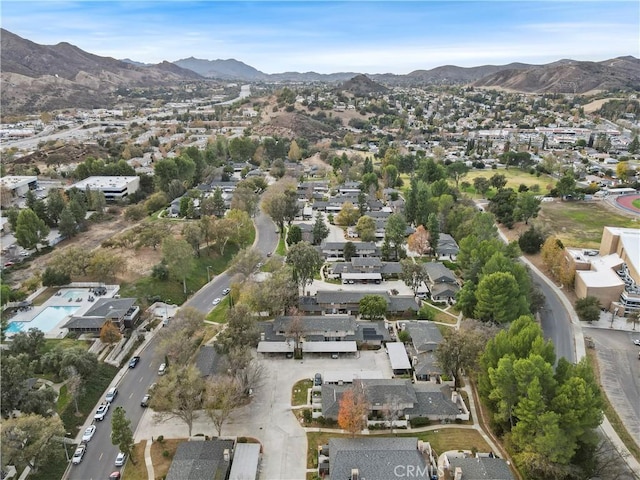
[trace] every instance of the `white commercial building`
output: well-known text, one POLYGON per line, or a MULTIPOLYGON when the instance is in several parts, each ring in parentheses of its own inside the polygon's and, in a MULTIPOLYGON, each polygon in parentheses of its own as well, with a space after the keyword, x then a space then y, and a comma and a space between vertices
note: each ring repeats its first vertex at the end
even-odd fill
POLYGON ((0 178, 0 185, 4 188, 10 191, 15 197, 24 196, 30 189, 33 190, 37 187, 37 176, 5 176, 0 178))
POLYGON ((127 197, 134 193, 139 189, 140 179, 138 176, 93 176, 84 179, 67 188, 76 188, 83 191, 88 188, 93 191, 100 191, 104 194, 107 201, 116 201, 127 197))

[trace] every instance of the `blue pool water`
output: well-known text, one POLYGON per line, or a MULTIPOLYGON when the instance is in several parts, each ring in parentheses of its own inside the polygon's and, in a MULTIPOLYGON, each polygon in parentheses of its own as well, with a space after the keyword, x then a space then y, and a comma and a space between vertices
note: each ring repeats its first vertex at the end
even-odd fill
POLYGON ((71 299, 75 300, 77 298, 85 296, 88 294, 88 290, 68 290, 68 291, 63 292, 62 297, 66 299, 71 299))
POLYGON ((36 328, 40 330, 44 333, 48 333, 52 329, 63 319, 67 316, 72 314, 80 307, 76 306, 48 306, 33 319, 33 320, 26 322, 13 321, 9 323, 5 333, 17 333, 22 331, 26 332, 32 328, 36 328))

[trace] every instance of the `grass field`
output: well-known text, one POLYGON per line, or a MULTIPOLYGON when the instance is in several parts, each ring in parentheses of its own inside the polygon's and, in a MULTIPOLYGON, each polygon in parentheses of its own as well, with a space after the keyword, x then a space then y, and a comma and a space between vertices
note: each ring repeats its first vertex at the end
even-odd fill
POLYGON ((126 475, 127 480, 148 480, 148 474, 144 457, 144 450, 145 450, 147 441, 144 440, 134 445, 133 454, 136 464, 132 463, 130 458, 127 460, 123 477, 126 475))
POLYGON ((499 169, 495 170, 491 169, 475 170, 470 171, 462 180, 467 182, 473 185, 473 180, 479 177, 490 178, 497 173, 505 176, 507 181, 506 188, 512 188, 517 191, 519 186, 523 184, 530 188, 537 184, 541 195, 545 194, 556 185, 556 180, 547 175, 536 176, 516 168, 509 169, 499 169))
POLYGON ((292 396, 291 405, 293 406, 306 405, 307 403, 308 390, 313 386, 312 380, 308 379, 304 379, 297 382, 294 385, 292 389, 292 396))
POLYGON ((635 208, 640 209, 640 199, 636 199, 632 201, 632 204, 635 208))
POLYGON ((630 218, 613 212, 603 204, 598 202, 557 202, 543 203, 536 223, 541 224, 550 232, 557 237, 567 246, 585 248, 599 248, 604 226, 636 228, 640 226, 637 222, 630 218))

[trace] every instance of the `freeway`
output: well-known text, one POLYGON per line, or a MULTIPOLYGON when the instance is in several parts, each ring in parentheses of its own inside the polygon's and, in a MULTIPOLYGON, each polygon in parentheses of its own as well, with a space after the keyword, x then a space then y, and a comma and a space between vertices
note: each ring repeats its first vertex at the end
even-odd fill
MULTIPOLYGON (((131 428, 135 433, 145 409, 140 406, 140 401, 151 385, 157 381, 157 372, 161 361, 156 351, 160 339, 155 335, 139 354, 142 359, 135 368, 130 369, 125 366, 123 370, 117 374, 115 382, 119 392, 108 413, 103 421, 93 421, 98 427, 88 446, 84 458, 80 464, 71 466, 65 478, 72 480, 106 480, 111 472, 120 469, 113 464, 119 449, 112 445, 110 440, 112 415, 115 408, 121 405, 125 410, 128 418, 131 422, 131 428)), ((206 315, 212 308, 212 302, 214 298, 223 296, 221 291, 228 286, 230 278, 227 273, 222 273, 214 278, 193 295, 183 306, 194 307, 206 315)), ((265 255, 275 250, 278 243, 278 236, 275 225, 267 215, 261 211, 254 220, 256 232, 255 248, 265 255)), ((89 419, 93 419, 93 411, 89 419)), ((145 459, 136 459, 137 462, 145 459)))

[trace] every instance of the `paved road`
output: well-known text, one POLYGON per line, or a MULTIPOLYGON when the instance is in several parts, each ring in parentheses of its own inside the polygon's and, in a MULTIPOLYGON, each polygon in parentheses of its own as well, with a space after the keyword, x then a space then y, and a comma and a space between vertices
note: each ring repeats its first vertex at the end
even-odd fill
MULTIPOLYGON (((107 478, 111 472, 120 469, 113 464, 119 449, 112 445, 110 438, 112 412, 118 405, 124 408, 131 423, 132 430, 136 432, 145 409, 140 406, 140 401, 152 383, 157 381, 157 372, 160 362, 156 353, 159 340, 157 336, 152 338, 140 353, 141 361, 134 370, 126 368, 118 374, 114 382, 117 386, 119 393, 104 420, 95 422, 97 429, 81 464, 71 467, 66 478, 73 480, 102 480, 107 478)), ((195 308, 206 314, 212 309, 212 300, 216 297, 222 297, 222 290, 229 285, 229 276, 225 272, 213 279, 187 301, 184 305, 195 308)), ((264 254, 275 251, 278 241, 275 225, 267 215, 261 212, 255 219, 256 231, 256 248, 264 254)), ((86 428, 93 420, 93 412, 86 424, 86 428)))
MULTIPOLYGON (((231 279, 230 275, 224 272, 217 276, 204 286, 182 305, 192 307, 206 314, 213 308, 212 303, 213 299, 217 297, 223 298, 222 290, 228 287, 231 279)), ((256 243, 255 248, 264 255, 271 252, 275 251, 279 240, 275 225, 270 218, 261 210, 254 220, 256 227, 256 243)))
POLYGON ((585 334, 593 338, 600 368, 600 379, 608 398, 613 404, 615 409, 631 435, 640 440, 640 360, 638 356, 640 348, 633 344, 633 339, 640 338, 640 333, 634 332, 614 330, 607 328, 591 328, 583 327, 585 334))
MULTIPOLYGON (((160 361, 154 360, 153 351, 154 341, 153 339, 141 354, 141 360, 135 369, 126 369, 117 386, 119 393, 111 406, 107 415, 103 421, 93 421, 97 428, 93 438, 89 443, 82 463, 72 467, 67 478, 74 480, 102 480, 107 479, 110 473, 120 468, 114 465, 116 456, 119 451, 117 447, 111 444, 110 436, 111 432, 111 422, 114 409, 120 405, 124 408, 134 431, 140 420, 144 410, 140 405, 140 400, 151 384, 156 381, 158 368, 160 361)), ((93 420, 93 412, 90 417, 93 420)))
POLYGON ((545 338, 553 341, 557 358, 563 357, 572 363, 576 363, 576 355, 574 342, 573 327, 568 314, 556 292, 533 271, 531 271, 531 276, 535 284, 543 293, 545 300, 543 308, 540 313, 541 326, 543 330, 545 338))

